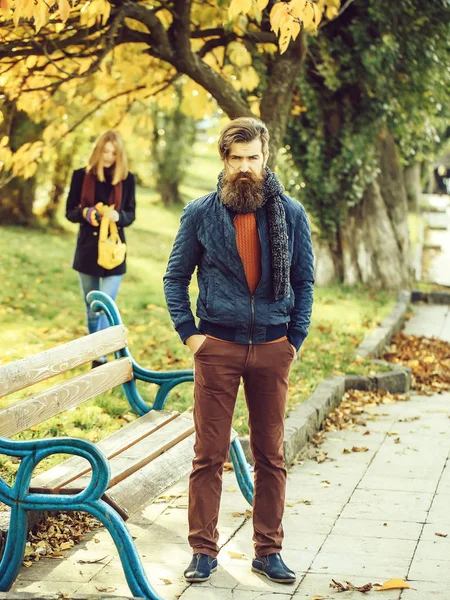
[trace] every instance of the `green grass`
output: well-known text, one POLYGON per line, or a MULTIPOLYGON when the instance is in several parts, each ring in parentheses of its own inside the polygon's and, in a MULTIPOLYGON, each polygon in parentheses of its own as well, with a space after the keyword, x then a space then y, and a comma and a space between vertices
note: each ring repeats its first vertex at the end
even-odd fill
MULTIPOLYGON (((0 250, 2 258, 0 265, 0 365, 28 356, 86 334, 85 317, 77 274, 71 267, 75 244, 76 228, 69 223, 64 231, 44 231, 7 227, 1 227, 0 250)), ((173 328, 165 306, 162 281, 168 257, 178 225, 181 209, 167 209, 156 202, 153 193, 139 189, 137 195, 137 221, 126 231, 129 253, 127 274, 124 278, 117 302, 128 330, 129 346, 134 358, 145 367, 158 370, 192 368, 192 358, 187 348, 183 346, 173 328)), ((355 348, 363 339, 390 311, 395 301, 394 293, 361 287, 351 288, 336 285, 324 288, 316 288, 311 330, 302 350, 302 358, 292 366, 288 411, 307 398, 319 382, 330 375, 353 372, 367 374, 375 368, 370 361, 357 361, 354 357, 355 348)), ((54 418, 20 435, 21 438, 73 435, 96 441, 112 432, 133 418, 121 389, 116 389, 58 417, 54 418)), ((192 405, 192 384, 184 384, 171 392, 167 407, 182 411, 192 405)), ((233 424, 242 435, 248 432, 244 397, 240 391, 233 424)), ((3 401, 2 406, 45 387, 41 384, 3 401)), ((156 392, 155 386, 142 386, 141 392, 145 398, 151 400, 156 392)), ((0 463, 9 473, 14 469, 14 461, 6 459, 0 463)), ((194 299, 197 292, 195 281, 190 289, 194 299)), ((198 189, 198 182, 191 187, 198 189)))

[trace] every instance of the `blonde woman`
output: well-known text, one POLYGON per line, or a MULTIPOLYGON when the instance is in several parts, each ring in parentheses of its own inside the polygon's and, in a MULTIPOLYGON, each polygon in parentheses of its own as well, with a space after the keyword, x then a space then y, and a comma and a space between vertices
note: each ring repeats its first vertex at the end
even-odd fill
MULTIPOLYGON (((133 174, 128 171, 127 160, 122 137, 116 131, 107 131, 97 139, 86 167, 74 171, 66 206, 66 218, 72 222, 80 224, 73 264, 73 268, 78 271, 87 314, 87 323, 89 334, 105 328, 107 324, 105 316, 94 313, 86 302, 86 295, 93 290, 101 290, 114 299, 117 295, 123 275, 126 271, 126 261, 109 271, 98 264, 98 238, 100 221, 102 217, 99 211, 102 205, 114 205, 114 209, 109 214, 111 220, 116 222, 121 240, 125 242, 124 228, 132 224, 135 219, 135 182, 133 174)), ((93 363, 94 368, 107 360, 104 359, 93 363)))

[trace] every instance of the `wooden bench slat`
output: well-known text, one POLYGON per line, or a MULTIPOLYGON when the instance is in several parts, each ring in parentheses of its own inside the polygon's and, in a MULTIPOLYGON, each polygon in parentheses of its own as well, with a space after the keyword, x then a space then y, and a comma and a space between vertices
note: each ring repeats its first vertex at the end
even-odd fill
MULTIPOLYGON (((194 457, 194 445, 195 433, 191 435, 171 448, 141 469, 132 474, 126 479, 109 488, 103 498, 126 520, 144 506, 149 504, 156 498, 190 472, 192 468, 192 461, 194 457)), ((238 437, 237 431, 232 430, 230 441, 232 441, 238 437)))
POLYGON ((194 454, 193 449, 195 434, 191 435, 145 466, 111 488, 104 494, 103 499, 110 504, 126 520, 142 507, 150 503, 191 471, 194 454))
MULTIPOLYGON (((135 420, 96 444, 107 458, 111 458, 160 428, 179 415, 178 411, 152 411, 135 420)), ((33 478, 30 487, 30 491, 41 493, 58 493, 61 488, 89 471, 91 466, 83 458, 75 456, 33 478)))
POLYGON ((17 403, 0 411, 0 436, 9 437, 60 413, 77 406, 83 402, 132 379, 132 366, 130 358, 124 357, 108 363, 47 390, 28 399, 17 403))
MULTIPOLYGON (((130 475, 139 470, 178 443, 193 433, 194 429, 194 425, 192 419, 187 419, 179 416, 139 442, 131 446, 110 460, 111 475, 109 488, 111 487, 130 476, 130 475)), ((76 493, 86 488, 89 484, 91 480, 91 471, 66 485, 61 490, 62 493, 76 493)))
POLYGON ((2 397, 50 378, 123 348, 127 346, 125 326, 117 325, 37 354, 0 367, 0 397, 2 397))

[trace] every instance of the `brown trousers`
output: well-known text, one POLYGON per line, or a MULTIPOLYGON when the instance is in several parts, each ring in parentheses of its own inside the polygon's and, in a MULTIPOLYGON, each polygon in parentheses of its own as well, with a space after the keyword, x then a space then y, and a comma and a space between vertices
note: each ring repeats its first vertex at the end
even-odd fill
POLYGON ((189 488, 189 542, 195 553, 200 552, 215 557, 219 550, 217 525, 222 487, 222 471, 229 452, 231 427, 236 398, 241 378, 244 382, 245 395, 249 413, 250 442, 255 464, 254 472, 255 488, 253 507, 254 544, 257 557, 280 551, 283 537, 282 519, 284 510, 286 479, 283 449, 285 408, 288 386, 289 370, 294 357, 294 349, 287 340, 269 344, 251 345, 238 344, 207 338, 195 354, 194 387, 194 418, 196 434, 195 453, 189 488))

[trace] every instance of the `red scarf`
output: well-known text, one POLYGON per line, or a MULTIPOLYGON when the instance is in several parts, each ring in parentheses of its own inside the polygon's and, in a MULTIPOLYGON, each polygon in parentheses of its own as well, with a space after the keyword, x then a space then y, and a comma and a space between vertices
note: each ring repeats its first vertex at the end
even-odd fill
MULTIPOLYGON (((81 208, 90 207, 94 207, 96 203, 95 200, 95 184, 97 179, 92 173, 86 173, 83 182, 81 196, 81 208)), ((108 199, 108 205, 115 205, 115 210, 120 211, 122 200, 122 180, 120 182, 113 186, 108 199)))

